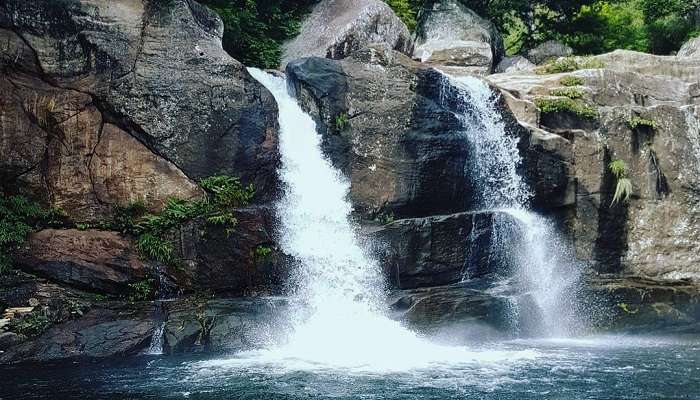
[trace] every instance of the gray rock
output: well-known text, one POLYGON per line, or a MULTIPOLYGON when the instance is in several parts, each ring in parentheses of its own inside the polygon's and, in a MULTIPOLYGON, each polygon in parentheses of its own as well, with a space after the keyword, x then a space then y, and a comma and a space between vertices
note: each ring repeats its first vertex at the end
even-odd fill
POLYGON ((275 339, 281 338, 289 329, 288 322, 285 318, 287 314, 287 299, 281 298, 258 297, 260 298, 240 298, 209 300, 190 298, 166 305, 167 317, 164 334, 166 351, 170 353, 211 352, 223 352, 249 350, 262 347, 275 339))
POLYGON ((500 63, 496 67, 494 72, 499 73, 513 72, 522 71, 529 71, 534 69, 535 65, 526 58, 522 56, 513 56, 511 57, 504 57, 500 63))
POLYGON ((394 287, 403 289, 421 287, 437 286, 455 283, 467 278, 478 278, 497 273, 507 273, 510 269, 507 254, 501 252, 499 244, 494 242, 493 229, 495 223, 502 227, 513 226, 513 242, 517 241, 518 232, 517 226, 509 215, 501 213, 485 212, 466 212, 456 214, 399 220, 384 226, 373 233, 372 237, 384 246, 379 257, 386 273, 394 287))
POLYGON ((410 52, 412 45, 408 29, 402 21, 396 16, 391 8, 383 2, 378 0, 327 0, 318 3, 304 22, 298 36, 284 45, 281 67, 283 70, 290 61, 305 57, 317 56, 339 59, 347 56, 351 53, 373 43, 386 45, 391 48, 406 53, 410 52))
POLYGON ((26 339, 22 337, 22 336, 12 332, 0 332, 0 351, 4 351, 10 348, 19 344, 26 339))
POLYGON ((688 40, 680 49, 677 54, 677 56, 682 57, 687 57, 700 58, 700 37, 696 37, 696 38, 688 40))
POLYGON ((463 72, 490 73, 499 62, 505 53, 502 39, 494 24, 482 18, 456 0, 442 0, 434 3, 431 7, 421 10, 417 29, 413 57, 423 62, 428 62, 435 65, 443 65, 463 72))
POLYGON ((148 307, 141 309, 135 306, 118 306, 114 308, 105 308, 92 310, 80 319, 68 321, 53 327, 40 336, 8 349, 4 354, 0 354, 0 363, 8 363, 24 361, 45 361, 65 358, 80 357, 106 357, 135 355, 142 351, 149 343, 155 327, 153 317, 153 311, 148 307))
POLYGON ((551 40, 543 43, 528 51, 526 57, 530 61, 538 65, 545 63, 547 61, 561 57, 569 56, 573 54, 573 49, 570 47, 558 41, 551 40))

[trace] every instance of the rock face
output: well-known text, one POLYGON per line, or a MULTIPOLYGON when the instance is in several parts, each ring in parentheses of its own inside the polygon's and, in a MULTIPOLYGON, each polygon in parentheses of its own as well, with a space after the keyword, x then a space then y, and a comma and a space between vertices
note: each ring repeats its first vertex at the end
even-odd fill
POLYGON ((288 328, 285 324, 284 316, 287 305, 285 298, 254 298, 208 300, 194 298, 186 299, 167 305, 167 318, 164 334, 164 350, 169 353, 210 352, 226 352, 248 350, 261 347, 285 333, 288 328))
POLYGON ((91 311, 80 319, 69 321, 55 326, 36 339, 13 347, 0 356, 0 363, 8 363, 22 361, 46 361, 56 359, 78 357, 107 357, 136 355, 149 345, 154 328, 153 311, 148 308, 142 309, 132 307, 130 308, 114 308, 96 309, 91 311))
POLYGON ((542 64, 549 60, 572 55, 573 53, 573 49, 563 43, 552 40, 550 40, 539 45, 527 52, 527 59, 535 64, 542 64))
POLYGON ((676 56, 683 57, 687 57, 700 58, 700 36, 690 40, 685 43, 678 52, 676 56))
POLYGON ((404 53, 409 53, 412 47, 409 30, 388 5, 378 0, 330 0, 319 2, 303 23, 299 36, 284 45, 281 68, 284 69, 289 62, 296 59, 313 56, 340 59, 372 43, 382 44, 404 53))
POLYGON ((374 239, 385 246, 380 257, 393 286, 403 289, 434 286, 456 283, 464 279, 480 278, 490 274, 509 271, 506 254, 501 254, 499 244, 494 242, 493 226, 497 219, 509 219, 506 214, 487 212, 464 212, 450 215, 408 219, 403 219, 384 226, 373 235, 374 239))
MULTIPOLYGON (((700 63, 690 58, 654 56, 625 50, 594 57, 603 64, 603 69, 574 71, 566 74, 540 75, 521 73, 492 75, 489 80, 502 89, 514 113, 523 124, 534 124, 541 132, 565 138, 568 145, 552 148, 576 180, 574 201, 566 202, 563 218, 570 227, 578 258, 589 262, 599 271, 669 280, 685 278, 699 279, 697 242, 698 202, 696 171, 700 171, 699 131, 698 88, 700 63), (563 88, 562 80, 572 77, 581 84, 573 87, 582 100, 594 106, 599 116, 592 118, 573 118, 564 110, 542 114, 532 107, 532 101, 539 98, 551 98, 552 93, 563 88), (626 175, 632 182, 633 192, 629 203, 612 204, 617 180, 609 171, 609 162, 621 159, 626 165, 626 175)), ((540 207, 550 208, 549 204, 541 202, 540 207)))
POLYGON ((484 74, 490 73, 503 57, 505 53, 502 39, 493 23, 482 18, 456 0, 443 0, 433 3, 431 7, 421 10, 417 29, 413 57, 423 62, 444 66, 450 71, 484 74))
POLYGON ((275 244, 274 235, 274 221, 271 208, 254 206, 237 210, 234 215, 238 222, 234 231, 229 234, 224 227, 211 225, 201 220, 193 220, 181 227, 174 235, 179 255, 183 265, 179 270, 170 269, 173 279, 180 288, 199 291, 227 292, 238 295, 245 294, 253 290, 278 291, 286 276, 286 271, 283 267, 286 261, 275 244), (260 247, 270 251, 266 254, 259 254, 260 247))
POLYGON ((127 284, 143 279, 146 275, 147 268, 139 256, 132 242, 115 232, 91 230, 86 231, 46 229, 31 235, 26 245, 17 257, 17 262, 22 268, 65 284, 102 292, 119 293, 124 291, 127 284))
POLYGON ((222 23, 209 10, 190 0, 167 2, 116 1, 100 3, 72 0, 57 6, 51 1, 26 2, 9 0, 0 6, 0 34, 4 43, 2 61, 6 73, 0 82, 3 88, 0 148, 4 190, 27 190, 30 194, 41 195, 52 205, 61 206, 76 220, 93 220, 104 216, 114 205, 140 199, 156 210, 171 196, 189 198, 202 195, 193 180, 220 173, 239 176, 246 183, 254 183, 261 198, 270 198, 276 187, 275 169, 277 164, 276 107, 271 95, 247 74, 244 66, 227 56, 221 48, 222 23))

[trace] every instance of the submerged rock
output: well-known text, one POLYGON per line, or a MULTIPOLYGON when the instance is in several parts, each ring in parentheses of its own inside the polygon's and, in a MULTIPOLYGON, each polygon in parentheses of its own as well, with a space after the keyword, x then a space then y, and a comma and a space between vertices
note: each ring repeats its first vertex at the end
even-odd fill
POLYGON ((305 20, 297 37, 284 45, 281 66, 283 70, 289 62, 300 58, 313 56, 337 59, 344 58, 353 52, 373 43, 385 45, 391 48, 404 53, 410 52, 412 45, 408 29, 402 21, 396 16, 391 8, 383 2, 378 0, 330 0, 320 2, 313 9, 311 13, 305 20))
POLYGON ((434 3, 431 7, 421 10, 416 35, 415 47, 413 53, 414 58, 424 62, 447 67, 447 71, 469 72, 483 74, 490 73, 503 57, 505 53, 502 39, 494 24, 482 18, 456 0, 443 0, 434 3))

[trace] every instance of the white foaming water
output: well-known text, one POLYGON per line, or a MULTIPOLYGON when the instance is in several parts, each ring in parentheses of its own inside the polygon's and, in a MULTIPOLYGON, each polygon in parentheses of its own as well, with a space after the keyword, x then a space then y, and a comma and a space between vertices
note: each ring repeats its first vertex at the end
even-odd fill
POLYGON ((163 344, 164 336, 165 322, 162 322, 159 327, 155 329, 150 343, 148 348, 145 354, 150 355, 163 355, 163 344))
POLYGON ((304 306, 292 315, 293 331, 286 343, 263 350, 241 354, 237 359, 224 361, 234 363, 269 363, 297 369, 335 367, 377 371, 404 370, 429 367, 435 364, 492 361, 535 357, 532 351, 510 351, 476 352, 464 348, 441 346, 429 342, 382 314, 383 282, 378 264, 360 246, 350 219, 351 206, 347 198, 349 184, 322 154, 315 124, 311 117, 302 111, 295 100, 288 92, 285 80, 250 67, 250 74, 268 89, 276 99, 279 110, 281 168, 280 172, 285 194, 276 207, 282 225, 280 243, 285 253, 293 256, 298 265, 295 279, 296 295, 304 306))
POLYGON ((577 332, 582 328, 581 311, 576 300, 576 290, 581 271, 575 263, 575 257, 551 221, 527 209, 531 193, 518 171, 522 161, 518 149, 519 138, 509 134, 496 105, 497 98, 483 81, 474 77, 453 77, 445 74, 446 82, 458 90, 461 103, 457 105, 469 140, 473 146, 474 164, 470 166, 475 177, 474 181, 478 189, 478 203, 481 208, 504 213, 511 218, 496 217, 493 235, 501 251, 508 253, 516 269, 514 276, 520 295, 515 299, 516 307, 513 318, 518 320, 514 325, 529 325, 530 334, 545 336, 568 336, 577 332), (531 302, 537 306, 537 310, 526 310, 531 302), (513 220, 517 222, 517 229, 513 229, 513 220))

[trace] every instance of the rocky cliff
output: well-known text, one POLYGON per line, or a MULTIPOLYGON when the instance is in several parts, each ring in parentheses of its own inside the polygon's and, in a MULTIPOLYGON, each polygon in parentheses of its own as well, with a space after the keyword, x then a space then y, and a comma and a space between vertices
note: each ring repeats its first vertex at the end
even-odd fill
MULTIPOLYGON (((84 356, 133 355, 144 350, 159 327, 163 328, 166 352, 239 349, 256 345, 261 334, 283 329, 279 316, 286 299, 257 296, 284 291, 287 258, 277 250, 273 207, 278 191, 277 109, 272 95, 221 49, 222 24, 216 15, 192 0, 34 1, 7 0, 0 7, 0 189, 6 197, 19 194, 63 211, 62 219, 32 234, 12 255, 16 269, 3 273, 0 285, 0 362, 84 356), (207 216, 186 214, 216 194, 203 178, 232 175, 255 188, 255 196, 215 216, 236 226, 212 223, 207 216), (130 219, 140 206, 139 217, 167 214, 178 222, 163 229, 175 256, 168 262, 146 253, 130 219), (174 301, 153 303, 154 290, 174 301)), ((464 120, 477 111, 463 105, 441 71, 475 73, 486 75, 508 134, 518 139, 519 171, 532 191, 531 207, 555 220, 586 272, 587 290, 609 317, 600 328, 663 329, 679 332, 697 331, 700 270, 698 256, 700 203, 700 59, 694 56, 692 43, 676 58, 621 51, 589 58, 566 58, 489 75, 503 55, 501 40, 491 24, 464 8, 436 7, 421 14, 416 50, 430 51, 430 57, 416 56, 405 26, 383 3, 333 1, 320 4, 295 42, 288 43, 285 73, 301 105, 316 119, 325 155, 349 179, 356 218, 374 247, 394 291, 389 299, 394 316, 429 332, 447 324, 474 321, 502 329, 505 299, 489 290, 493 276, 508 268, 508 256, 494 242, 493 225, 512 217, 479 206, 475 178, 468 167, 475 153, 464 137, 464 120), (437 40, 435 24, 446 19, 467 24, 446 42, 437 40), (621 178, 632 184, 621 200, 614 199, 621 178), (337 27, 343 35, 317 35, 319 26, 337 27), (610 165, 625 166, 616 176, 610 165)))

